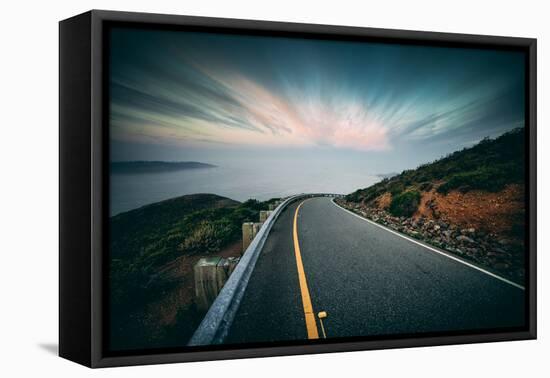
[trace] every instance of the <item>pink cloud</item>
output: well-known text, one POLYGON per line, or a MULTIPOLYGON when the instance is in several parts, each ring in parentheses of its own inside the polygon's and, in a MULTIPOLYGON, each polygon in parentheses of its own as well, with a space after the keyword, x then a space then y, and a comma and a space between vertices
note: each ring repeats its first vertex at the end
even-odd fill
POLYGON ((389 148, 387 129, 381 125, 378 121, 361 106, 355 103, 324 104, 320 102, 305 101, 305 95, 303 101, 291 102, 285 97, 272 93, 264 87, 240 75, 233 75, 228 79, 224 80, 225 84, 238 94, 248 122, 265 132, 265 137, 261 138, 265 143, 276 144, 301 145, 319 145, 362 150, 384 150, 389 148))

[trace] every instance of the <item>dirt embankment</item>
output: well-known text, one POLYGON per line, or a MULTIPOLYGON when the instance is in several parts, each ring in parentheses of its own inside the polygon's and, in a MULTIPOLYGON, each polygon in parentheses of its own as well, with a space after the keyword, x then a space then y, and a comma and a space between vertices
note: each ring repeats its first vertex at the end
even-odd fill
POLYGON ((434 190, 423 193, 419 208, 414 217, 425 217, 429 219, 444 219, 462 228, 471 228, 503 237, 507 237, 512 242, 523 242, 521 235, 518 235, 518 227, 523 228, 525 213, 524 203, 526 198, 522 185, 510 185, 500 192, 493 193, 478 191, 472 191, 465 193, 453 191, 445 195, 438 193, 434 190))
MULTIPOLYGON (((204 312, 199 311, 195 304, 195 293, 193 267, 202 256, 182 256, 160 267, 145 289, 156 292, 155 298, 130 314, 128 323, 124 324, 125 332, 133 333, 133 337, 124 340, 133 346, 137 345, 149 348, 176 346, 184 346, 204 316, 204 312)), ((242 252, 242 240, 231 244, 213 255, 224 257, 239 257, 242 252)))

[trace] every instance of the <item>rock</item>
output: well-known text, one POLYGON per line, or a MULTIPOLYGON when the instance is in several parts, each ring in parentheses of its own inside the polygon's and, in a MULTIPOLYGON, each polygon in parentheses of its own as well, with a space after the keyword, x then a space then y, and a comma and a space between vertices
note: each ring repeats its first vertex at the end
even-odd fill
POLYGON ((435 224, 433 227, 433 228, 435 231, 439 231, 441 227, 439 224, 435 224))
POLYGON ((509 244, 509 241, 506 239, 502 239, 498 240, 498 242, 499 244, 504 246, 509 244))
POLYGON ((457 240, 461 242, 475 243, 476 242, 472 239, 464 235, 460 235, 456 237, 456 241, 457 240))
POLYGON ((470 234, 474 234, 476 230, 474 229, 476 228, 470 228, 466 231, 470 234))

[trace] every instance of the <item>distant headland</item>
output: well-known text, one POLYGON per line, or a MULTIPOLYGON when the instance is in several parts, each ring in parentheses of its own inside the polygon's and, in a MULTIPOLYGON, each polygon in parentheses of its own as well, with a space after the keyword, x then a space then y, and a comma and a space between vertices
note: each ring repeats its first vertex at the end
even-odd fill
POLYGON ((192 169, 198 169, 215 168, 215 165, 192 161, 175 162, 161 161, 117 161, 110 164, 111 173, 120 174, 156 173, 192 169))

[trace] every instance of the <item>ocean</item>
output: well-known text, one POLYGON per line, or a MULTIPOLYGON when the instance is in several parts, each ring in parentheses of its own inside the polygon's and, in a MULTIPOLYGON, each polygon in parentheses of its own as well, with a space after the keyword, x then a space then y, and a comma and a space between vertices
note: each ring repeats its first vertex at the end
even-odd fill
POLYGON ((288 160, 261 162, 252 160, 248 161, 232 162, 214 162, 217 166, 213 168, 189 169, 168 172, 127 174, 110 174, 110 212, 111 216, 153 203, 183 195, 201 193, 211 193, 230 198, 241 202, 250 199, 265 200, 276 197, 282 197, 300 193, 317 192, 346 194, 371 185, 380 180, 380 177, 368 172, 358 164, 343 164, 336 162, 318 162, 314 160, 288 160))

